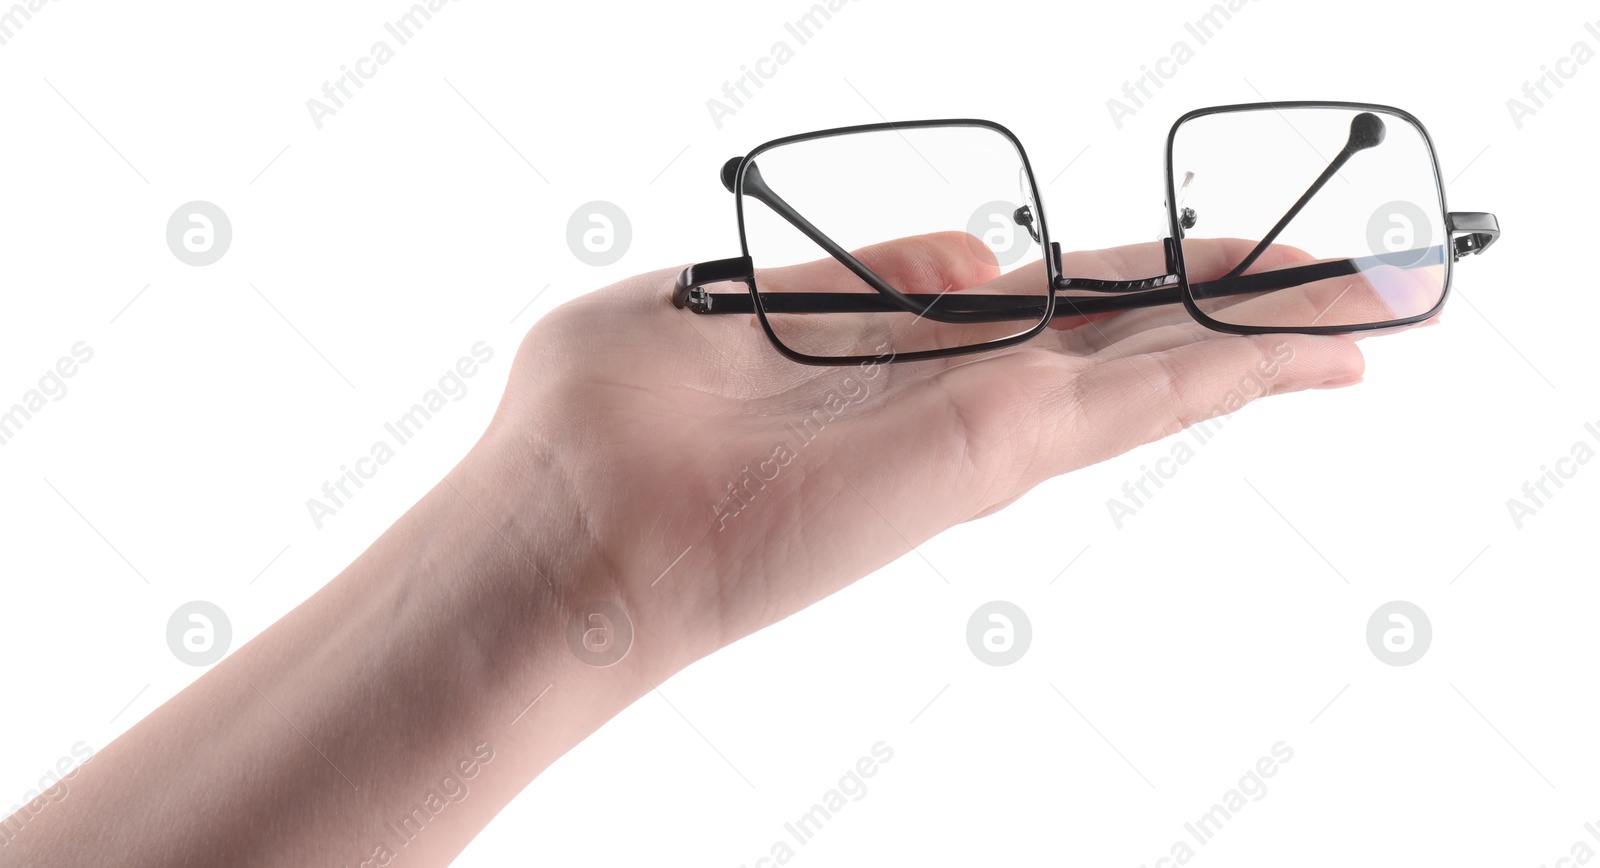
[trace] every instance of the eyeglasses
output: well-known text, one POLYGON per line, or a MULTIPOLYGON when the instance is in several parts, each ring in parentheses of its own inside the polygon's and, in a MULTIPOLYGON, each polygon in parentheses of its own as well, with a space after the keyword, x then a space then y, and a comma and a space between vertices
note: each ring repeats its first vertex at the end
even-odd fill
POLYGON ((1457 259, 1487 249, 1500 235, 1492 213, 1448 211, 1432 140, 1416 117, 1396 108, 1359 103, 1291 102, 1208 107, 1184 114, 1170 130, 1165 153, 1167 235, 1148 248, 1150 277, 1064 276, 1062 247, 1050 238, 1036 180, 1021 142, 1006 127, 982 119, 931 120, 844 127, 778 138, 724 164, 720 180, 735 195, 742 256, 687 267, 678 278, 673 304, 699 314, 753 314, 780 353, 800 363, 823 364, 917 360, 997 349, 1028 340, 1059 319, 1181 303, 1202 325, 1226 333, 1340 334, 1402 327, 1431 319, 1444 305, 1457 259), (744 283, 743 291, 712 292, 708 286, 744 283))

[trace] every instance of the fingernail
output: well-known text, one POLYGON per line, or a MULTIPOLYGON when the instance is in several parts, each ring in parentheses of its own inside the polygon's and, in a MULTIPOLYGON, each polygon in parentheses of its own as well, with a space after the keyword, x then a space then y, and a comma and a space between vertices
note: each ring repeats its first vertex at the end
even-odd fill
POLYGON ((1316 388, 1323 389, 1333 389, 1342 388, 1355 385, 1361 383, 1365 377, 1361 375, 1348 376, 1335 378, 1326 381, 1316 388))

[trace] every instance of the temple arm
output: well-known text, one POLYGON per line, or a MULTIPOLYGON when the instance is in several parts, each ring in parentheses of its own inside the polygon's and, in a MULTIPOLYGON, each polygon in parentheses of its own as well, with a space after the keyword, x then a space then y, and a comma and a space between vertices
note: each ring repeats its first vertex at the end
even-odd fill
MULTIPOLYGON (((814 225, 767 185, 756 164, 752 161, 743 174, 743 193, 763 204, 780 216, 882 296, 895 309, 920 314, 926 314, 932 301, 922 301, 899 291, 814 225)), ((735 158, 724 165, 723 181, 730 191, 734 191, 739 165, 743 162, 742 158, 735 158)))
MULTIPOLYGON (((1442 264, 1447 248, 1437 245, 1429 248, 1322 262, 1192 284, 1191 291, 1198 296, 1211 297, 1267 292, 1363 272, 1382 266, 1409 268, 1442 264)), ((1103 281, 1081 278, 1063 278, 1057 289, 1105 292, 1097 297, 1056 294, 1054 316, 1077 316, 1115 312, 1183 302, 1175 274, 1138 281, 1103 281), (1130 292, 1123 287, 1139 287, 1130 292)), ((680 274, 674 303, 698 313, 754 314, 754 302, 750 292, 710 293, 703 287, 717 282, 749 282, 754 278, 748 257, 698 264, 680 274)), ((941 314, 956 314, 964 321, 1036 320, 1043 315, 1047 299, 1043 294, 1036 296, 953 292, 925 297, 939 302, 937 310, 923 315, 942 320, 941 314)), ((862 292, 783 292, 760 294, 765 312, 792 314, 893 312, 903 310, 878 294, 862 292)), ((1488 234, 1490 230, 1464 222, 1457 231, 1488 234)), ((1464 251, 1462 238, 1454 245, 1457 257, 1464 251)), ((1475 253, 1488 244, 1465 247, 1475 253)))
POLYGON ((1448 233, 1455 237, 1453 243, 1453 254, 1456 260, 1465 255, 1481 253, 1493 244, 1499 237, 1500 231, 1497 219, 1493 214, 1481 212, 1451 212, 1446 215, 1446 227, 1448 233))

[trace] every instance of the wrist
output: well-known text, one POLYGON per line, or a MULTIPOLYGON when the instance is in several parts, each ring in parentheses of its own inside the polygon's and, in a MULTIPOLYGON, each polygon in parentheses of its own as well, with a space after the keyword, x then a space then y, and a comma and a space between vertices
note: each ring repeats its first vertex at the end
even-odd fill
POLYGON ((449 551, 440 556, 459 558, 457 594, 481 607, 481 625, 472 639, 484 656, 570 691, 620 699, 616 712, 690 662, 676 637, 652 637, 645 629, 653 619, 634 579, 640 558, 632 538, 620 541, 597 526, 590 492, 611 490, 560 459, 553 447, 528 442, 504 443, 490 433, 427 495, 425 508, 432 514, 431 545, 449 551))
POLYGON ((595 665, 596 657, 570 638, 573 622, 587 603, 617 600, 599 549, 582 529, 578 511, 559 487, 532 464, 516 475, 475 450, 378 540, 329 590, 367 612, 372 632, 388 633, 382 664, 361 666, 395 718, 419 721, 429 740, 455 751, 486 744, 495 754, 493 772, 474 782, 493 804, 509 801, 549 765, 676 670, 631 648, 611 666, 595 665))

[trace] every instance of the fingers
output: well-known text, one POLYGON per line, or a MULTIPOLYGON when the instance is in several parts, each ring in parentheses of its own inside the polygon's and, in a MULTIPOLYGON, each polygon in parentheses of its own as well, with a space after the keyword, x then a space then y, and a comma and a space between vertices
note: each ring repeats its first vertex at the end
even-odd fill
MULTIPOLYGON (((1233 325, 1270 328, 1345 327, 1412 317, 1424 313, 1438 303, 1443 288, 1439 268, 1407 268, 1384 266, 1363 272, 1262 293, 1196 299, 1202 310, 1217 321, 1233 325)), ((1170 349, 1204 339, 1213 332, 1194 324, 1186 311, 1175 305, 1134 311, 1076 327, 1091 353, 1120 356, 1170 349)), ((1229 271, 1254 245, 1242 239, 1186 240, 1186 265, 1192 283, 1214 280, 1229 271)), ((1276 244, 1265 251, 1251 273, 1276 270, 1319 261, 1300 249, 1276 244)))
MULTIPOLYGON (((937 293, 980 286, 995 279, 1001 273, 992 256, 984 245, 972 243, 971 236, 964 232, 950 231, 897 239, 852 251, 854 256, 891 286, 905 293, 937 293)), ((818 292, 869 293, 874 291, 837 259, 825 256, 813 261, 791 266, 757 270, 757 284, 761 292, 818 292)))
MULTIPOLYGON (((854 251, 853 256, 887 283, 904 293, 935 295, 985 284, 1000 274, 992 254, 965 232, 943 232, 891 240, 854 251)), ((769 321, 785 346, 806 354, 822 356, 879 355, 886 344, 894 350, 895 327, 918 319, 904 312, 893 310, 880 313, 840 313, 785 315, 769 314, 769 321)), ((756 270, 756 286, 763 295, 793 292, 876 295, 875 290, 834 257, 821 255, 817 259, 799 264, 756 270)), ((697 329, 731 337, 736 328, 751 336, 761 335, 761 325, 756 315, 707 317, 697 329)), ((963 338, 968 344, 985 341, 980 328, 963 338)), ((939 324, 910 322, 926 331, 939 324)), ((898 349, 903 353, 921 347, 898 349)), ((945 341, 963 337, 954 334, 945 341)))
MULTIPOLYGON (((1193 318, 1180 303, 1119 313, 1094 323, 1094 328, 1083 329, 1086 344, 1094 350, 1103 350, 1132 336, 1167 325, 1183 325, 1193 322, 1193 318)), ((1163 243, 1149 243, 1083 254, 1079 264, 1084 270, 1095 269, 1117 275, 1106 279, 1133 279, 1167 273, 1163 243)), ((1185 265, 1189 280, 1197 282, 1217 279, 1228 272, 1254 248, 1255 241, 1231 239, 1188 239, 1184 241, 1185 265)), ((1314 261, 1308 253, 1287 245, 1272 245, 1257 260, 1258 270, 1273 270, 1314 261)), ((1146 342, 1138 351, 1163 348, 1162 344, 1150 345, 1146 342)), ((1099 277, 1092 270, 1082 276, 1099 277)))
MULTIPOLYGON (((903 292, 935 295, 963 291, 1022 295, 1045 292, 1045 263, 1033 262, 1003 274, 989 250, 965 232, 943 232, 888 241, 856 251, 857 259, 903 292)), ((897 353, 975 345, 1004 338, 1027 327, 1027 323, 953 323, 934 316, 890 311, 879 313, 777 316, 785 345, 812 355, 858 355, 884 348, 897 353)), ((1395 318, 1394 307, 1416 306, 1427 289, 1402 271, 1379 287, 1354 285, 1341 279, 1248 297, 1208 299, 1208 312, 1232 324, 1265 326, 1342 325, 1395 318)), ((1037 343, 1066 353, 1117 358, 1171 350, 1206 340, 1215 333, 1199 325, 1180 304, 1087 318, 1057 318, 1037 343)), ((1145 279, 1166 272, 1166 244, 1155 242, 1063 255, 1064 274, 1110 280, 1145 279)), ((872 289, 834 258, 823 256, 811 262, 759 271, 757 282, 762 292, 873 293, 872 289)), ((1184 242, 1186 268, 1193 282, 1213 280, 1234 268, 1256 245, 1247 239, 1191 239, 1184 242)), ((1271 245, 1251 271, 1271 270, 1314 261, 1308 253, 1286 245, 1271 245)))
MULTIPOLYGON (((1019 302, 1041 308, 1048 292, 1041 264, 1035 264, 1038 278, 1030 284, 1023 279, 1003 274, 991 251, 971 234, 957 231, 908 237, 864 248, 852 254, 896 290, 934 301, 929 310, 902 310, 892 306, 880 311, 815 314, 767 312, 767 320, 785 347, 808 355, 829 357, 902 355, 916 352, 977 346, 1015 336, 1036 324, 1024 318, 1002 318, 991 322, 957 321, 938 312, 959 309, 958 294, 964 291, 1015 296, 1019 302)), ((819 292, 839 295, 876 296, 875 290, 834 258, 824 257, 804 264, 759 272, 755 281, 763 296, 788 292, 819 292)))
POLYGON ((1390 321, 1424 314, 1437 303, 1443 292, 1442 269, 1383 266, 1372 270, 1250 296, 1197 299, 1200 308, 1215 319, 1235 325, 1270 327, 1342 326, 1390 321))
MULTIPOLYGON (((1238 238, 1205 239, 1192 238, 1183 240, 1184 264, 1187 277, 1192 283, 1215 280, 1227 274, 1253 250, 1258 242, 1238 238)), ((1283 244, 1271 244, 1252 265, 1247 273, 1270 271, 1317 261, 1310 253, 1292 246, 1283 244)))
POLYGON ((1009 482, 986 493, 986 508, 1051 477, 1107 459, 1200 422, 1234 412, 1259 397, 1352 382, 1362 374, 1365 364, 1355 342, 1345 336, 1264 335, 1247 337, 1218 335, 1155 352, 1085 362, 1046 352, 1025 351, 950 370, 937 378, 969 438, 965 453, 983 461, 982 472, 1009 482))
MULTIPOLYGON (((1057 316, 1050 324, 1050 333, 1072 333, 1054 342, 1064 349, 1091 352, 1102 351, 1127 338, 1167 326, 1186 326, 1194 323, 1193 317, 1178 303, 1123 312, 1080 316, 1057 316)), ((1062 276, 1102 280, 1141 280, 1169 274, 1165 242, 1149 242, 1098 250, 1063 253, 1062 276)), ((1201 239, 1185 243, 1186 265, 1207 280, 1219 276, 1248 254, 1255 244, 1241 239, 1201 239)), ((1309 257, 1303 252, 1284 246, 1274 246, 1261 259, 1277 268, 1309 257)), ((1202 333, 1186 328, 1182 332, 1166 331, 1164 339, 1149 348, 1160 348, 1191 340, 1202 333)), ((1036 266, 1042 280, 1043 263, 1036 266)), ((1083 297, 1102 297, 1095 294, 1081 293, 1083 297)), ((1010 280, 1017 276, 1015 272, 1002 279, 1010 280)))
POLYGON ((1359 350, 1349 338, 1293 335, 1262 335, 1258 336, 1218 336, 1164 350, 1098 362, 1075 381, 1072 398, 1087 438, 1052 444, 1058 461, 1090 463, 1103 460, 1145 443, 1171 435, 1198 422, 1231 413, 1259 397, 1314 388, 1359 377, 1365 365, 1359 350))
POLYGON ((1104 280, 1127 280, 1142 279, 1168 273, 1164 242, 1141 243, 1090 251, 1064 252, 1062 258, 1062 274, 1068 277, 1080 277, 1104 280))

